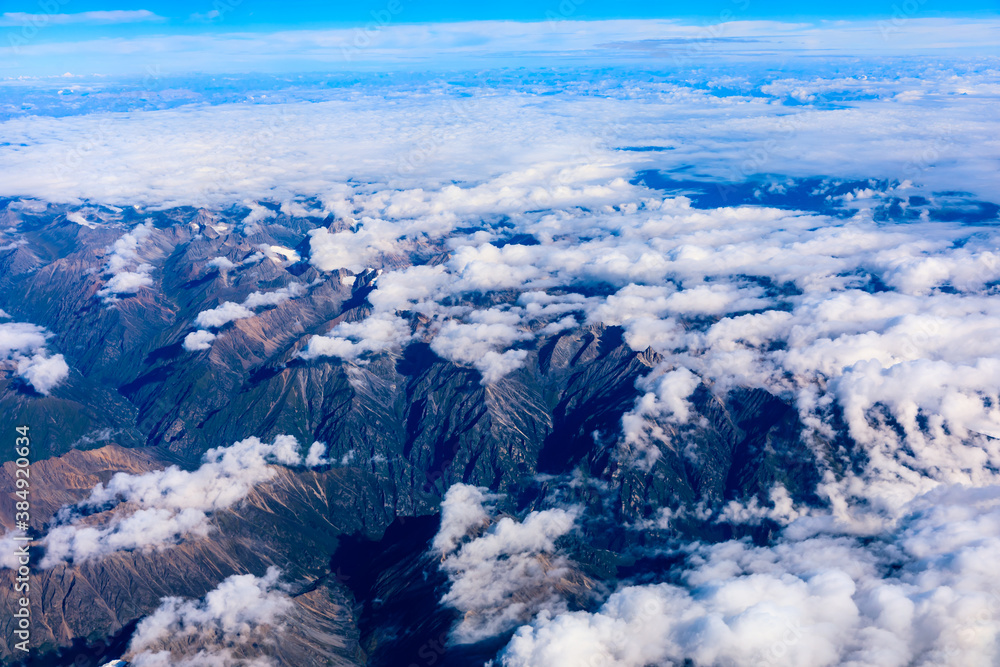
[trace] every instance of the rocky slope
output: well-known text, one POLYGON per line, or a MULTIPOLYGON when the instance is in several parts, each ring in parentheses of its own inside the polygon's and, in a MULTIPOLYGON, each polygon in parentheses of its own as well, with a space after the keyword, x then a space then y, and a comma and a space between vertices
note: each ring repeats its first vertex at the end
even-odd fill
MULTIPOLYGON (((562 542, 580 568, 568 579, 600 588, 620 577, 640 577, 658 564, 639 554, 645 536, 615 527, 654 521, 659 508, 762 496, 776 479, 804 502, 813 491, 809 453, 795 446, 798 423, 791 406, 761 390, 732 392, 722 399, 703 385, 690 398, 697 417, 683 429, 688 448, 667 449, 648 469, 622 466, 614 453, 622 418, 641 394, 635 383, 662 360, 654 351, 634 352, 618 327, 591 323, 523 342, 524 365, 494 382, 483 384, 477 371, 443 359, 421 339, 356 362, 298 357, 311 336, 368 316, 374 271, 321 273, 308 263, 308 229, 342 229, 342 220, 277 216, 249 231, 238 228, 243 211, 90 211, 103 221, 92 229, 67 220, 65 211, 26 212, 8 205, 3 215, 27 242, 0 252, 0 306, 14 319, 46 327, 71 368, 66 381, 42 397, 12 372, 0 390, 0 433, 30 423, 33 439, 33 528, 42 536, 59 507, 82 500, 93 486, 119 471, 139 473, 174 464, 194 469, 204 452, 254 435, 268 441, 281 434, 326 443, 328 462, 313 470, 283 468, 236 505, 211 515, 212 535, 159 549, 123 551, 98 560, 37 570, 31 597, 37 620, 33 643, 46 664, 59 664, 102 640, 117 645, 166 597, 200 598, 233 574, 256 574, 276 564, 292 584, 293 626, 267 652, 281 664, 304 664, 306 654, 333 664, 466 664, 495 655, 505 636, 469 646, 447 641, 456 612, 438 604, 448 582, 427 547, 438 526, 437 509, 447 488, 460 481, 504 494, 499 507, 515 515, 567 500, 600 509, 562 542), (203 311, 298 284, 302 293, 218 327, 209 350, 187 350, 184 341, 203 311), (126 257, 133 271, 151 278, 133 294, 102 295, 118 239, 147 218, 152 231, 126 257), (604 490, 567 482, 574 475, 594 480, 604 490)), ((739 528, 681 518, 671 528, 694 538, 720 539, 743 529, 762 539, 768 527, 739 528)), ((442 249, 427 243, 405 260, 433 267, 442 249)), ((603 597, 598 591, 569 597, 571 607, 590 608, 603 597)), ((96 525, 130 509, 126 504, 86 517, 96 525)), ((180 641, 163 647, 179 655, 199 651, 198 643, 180 641)), ((4 494, 0 506, 6 522, 12 500, 4 494)), ((4 466, 3 489, 12 485, 9 462, 4 466)), ((0 585, 7 587, 13 572, 4 570, 0 585)))

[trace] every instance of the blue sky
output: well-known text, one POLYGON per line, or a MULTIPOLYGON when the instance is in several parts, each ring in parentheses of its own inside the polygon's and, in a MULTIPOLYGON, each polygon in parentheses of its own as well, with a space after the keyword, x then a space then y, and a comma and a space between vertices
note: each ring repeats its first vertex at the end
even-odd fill
POLYGON ((876 19, 897 16, 915 17, 996 15, 1000 9, 999 0, 846 0, 809 3, 789 0, 705 0, 700 2, 633 0, 510 0, 500 3, 479 3, 462 0, 366 0, 352 1, 292 0, 284 3, 261 0, 184 0, 176 3, 155 0, 126 3, 90 2, 83 0, 17 0, 3 3, 2 26, 15 27, 32 17, 59 14, 62 18, 54 20, 40 19, 46 24, 37 37, 38 41, 162 34, 242 30, 264 31, 286 29, 362 26, 381 19, 394 23, 427 23, 492 20, 543 21, 555 17, 585 20, 660 18, 674 18, 705 23, 736 18, 745 20, 876 19))
POLYGON ((689 64, 695 57, 786 57, 789 53, 850 56, 872 54, 998 56, 998 0, 844 0, 834 3, 802 3, 785 0, 710 0, 706 2, 642 2, 638 0, 544 0, 537 2, 472 3, 458 0, 363 0, 349 3, 300 0, 279 3, 256 0, 139 1, 132 3, 100 3, 83 0, 20 0, 5 3, 0 18, 0 80, 26 76, 170 74, 445 68, 625 63, 632 65, 682 59, 689 64))

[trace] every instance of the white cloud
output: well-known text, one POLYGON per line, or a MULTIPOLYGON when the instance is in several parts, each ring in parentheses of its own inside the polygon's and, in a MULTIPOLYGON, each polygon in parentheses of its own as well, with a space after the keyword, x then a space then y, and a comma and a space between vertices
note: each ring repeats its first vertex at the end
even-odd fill
POLYGON ((448 488, 441 503, 441 525, 432 542, 432 548, 441 555, 454 551, 460 542, 473 531, 482 529, 489 524, 492 507, 489 503, 499 499, 499 496, 490 493, 487 489, 465 484, 455 484, 448 488))
POLYGON ((316 467, 329 464, 330 463, 329 459, 325 456, 327 449, 327 444, 317 441, 312 443, 308 451, 304 462, 307 467, 316 467))
POLYGON ((366 319, 355 322, 345 322, 337 325, 326 336, 313 336, 309 341, 307 348, 301 353, 301 357, 308 360, 324 357, 336 357, 348 360, 356 359, 365 353, 378 352, 404 344, 410 337, 410 328, 407 322, 394 315, 374 315, 366 319))
POLYGON ((98 293, 101 297, 110 297, 111 295, 128 294, 135 294, 142 287, 149 287, 153 285, 153 277, 142 269, 151 269, 151 265, 140 265, 138 271, 125 271, 112 275, 105 285, 98 293))
POLYGON ((268 292, 255 292, 249 295, 243 303, 243 305, 249 308, 259 308, 265 306, 270 306, 277 305, 289 299, 302 295, 306 291, 301 283, 293 283, 285 287, 268 292))
POLYGON ((638 168, 673 169, 696 163, 701 176, 728 182, 763 173, 808 177, 826 173, 836 163, 836 178, 886 178, 911 181, 919 190, 968 190, 988 198, 992 191, 987 168, 997 151, 996 122, 990 112, 998 92, 991 72, 965 69, 937 70, 910 63, 901 76, 927 90, 935 102, 891 98, 901 84, 897 76, 868 77, 866 98, 844 100, 838 106, 792 107, 776 103, 772 95, 752 90, 755 76, 775 77, 752 70, 744 76, 745 95, 719 95, 687 81, 656 83, 625 78, 619 88, 591 92, 585 86, 543 98, 515 87, 438 87, 434 92, 394 89, 405 94, 405 101, 385 105, 386 88, 370 85, 309 104, 293 101, 263 105, 233 104, 150 111, 115 120, 112 133, 107 115, 20 118, 3 122, 2 131, 11 145, 0 150, 0 166, 7 175, 0 194, 73 202, 83 199, 122 204, 224 206, 253 199, 290 202, 300 195, 320 195, 326 212, 354 222, 353 230, 315 232, 315 266, 364 267, 422 229, 451 225, 478 212, 497 214, 635 202, 638 190, 627 182, 638 168), (618 151, 622 145, 667 144, 674 150, 653 154, 618 151), (158 160, 143 159, 154 150, 158 160))
POLYGON ((21 565, 20 558, 16 552, 27 543, 23 540, 17 540, 16 537, 25 537, 22 531, 10 531, 4 533, 0 538, 0 568, 5 568, 15 570, 21 565))
POLYGON ((380 256, 397 250, 398 231, 394 231, 387 222, 366 219, 357 231, 344 230, 332 233, 323 227, 310 231, 310 263, 321 271, 329 271, 344 268, 357 273, 373 265, 380 256))
MULTIPOLYGON (((269 292, 253 292, 241 303, 227 301, 212 309, 200 312, 195 319, 195 324, 200 327, 211 328, 219 328, 233 321, 254 317, 254 309, 269 306, 278 305, 289 299, 298 297, 305 293, 305 287, 299 283, 292 283, 288 286, 269 292)), ((204 336, 199 336, 204 332, 194 332, 185 339, 185 347, 189 337, 198 336, 197 340, 204 344, 204 336)), ((195 349, 208 349, 203 346, 195 349)))
POLYGON ((273 464, 296 466, 304 464, 297 442, 293 436, 281 435, 271 445, 252 437, 235 443, 231 446, 211 449, 204 454, 202 466, 193 471, 184 471, 175 466, 142 474, 116 473, 107 484, 98 484, 84 501, 60 510, 55 523, 41 540, 47 550, 41 567, 49 568, 68 561, 79 562, 104 557, 116 551, 167 547, 191 536, 204 537, 210 533, 210 513, 232 506, 243 499, 255 485, 270 479, 276 474, 273 464), (81 515, 79 511, 102 510, 109 506, 127 511, 103 511, 97 523, 81 515))
POLYGON ((241 304, 229 301, 227 301, 214 308, 199 313, 196 317, 194 322, 196 326, 203 327, 221 327, 233 321, 253 317, 254 313, 251 309, 241 304))
POLYGON ((225 257, 215 257, 207 263, 207 266, 217 268, 221 271, 226 271, 235 267, 238 265, 225 257))
POLYGON ((216 334, 203 330, 199 330, 190 333, 185 336, 183 343, 184 349, 188 351, 202 351, 211 349, 212 343, 216 337, 216 334))
POLYGON ((126 656, 129 662, 139 667, 180 666, 185 667, 235 665, 262 666, 274 663, 261 655, 260 644, 268 645, 275 633, 280 632, 287 616, 295 605, 278 580, 282 572, 272 565, 263 577, 247 574, 230 576, 199 600, 187 600, 177 597, 165 597, 158 608, 138 624, 130 642, 126 656), (237 648, 244 654, 258 652, 258 657, 238 658, 237 648))
POLYGON ((30 357, 19 360, 17 366, 19 375, 26 379, 30 385, 43 395, 48 395, 54 387, 67 377, 69 368, 62 355, 45 356, 41 354, 36 354, 30 357))
POLYGON ((242 221, 243 228, 245 233, 249 233, 256 230, 257 223, 273 218, 275 214, 273 210, 267 207, 263 206, 251 201, 248 205, 250 209, 250 213, 242 221))
POLYGON ((19 12, 7 12, 0 15, 0 26, 11 26, 15 27, 28 26, 39 28, 49 25, 94 24, 115 24, 154 21, 163 21, 167 19, 147 10, 109 10, 105 11, 89 11, 74 13, 57 13, 35 14, 19 12))
POLYGON ((49 355, 45 345, 51 336, 44 328, 25 322, 0 322, 0 357, 12 363, 16 369, 17 374, 42 395, 46 395, 68 376, 69 368, 62 354, 49 355))
POLYGON ((155 231, 150 221, 138 225, 125 234, 106 250, 110 252, 103 272, 109 277, 97 294, 105 303, 112 303, 118 300, 118 295, 126 295, 135 294, 141 287, 149 287, 153 285, 153 279, 150 273, 153 268, 151 264, 143 262, 140 251, 155 231))
POLYGON ((508 666, 586 664, 587 659, 618 667, 690 661, 701 664, 768 665, 774 666, 988 664, 995 655, 995 636, 1000 608, 1000 589, 988 566, 1000 548, 998 487, 975 489, 948 487, 914 501, 906 518, 894 529, 870 542, 835 536, 785 540, 771 547, 755 547, 741 541, 694 547, 679 583, 626 587, 613 594, 597 613, 579 612, 546 617, 518 631, 501 662, 508 666))
MULTIPOLYGON (((885 20, 797 22, 735 20, 706 25, 670 20, 542 21, 474 21, 445 24, 418 24, 396 23, 375 29, 343 28, 339 29, 144 36, 127 39, 28 44, 21 47, 25 57, 38 62, 29 73, 60 74, 70 68, 109 74, 141 72, 140 68, 123 60, 122 55, 137 52, 160 52, 179 71, 222 73, 237 71, 301 71, 405 67, 416 59, 429 70, 480 69, 491 67, 536 66, 541 58, 548 62, 607 66, 662 62, 677 66, 725 57, 746 57, 762 50, 779 58, 815 51, 829 56, 914 55, 996 55, 995 20, 985 17, 949 19, 887 16, 885 20)), ((798 98, 806 100, 819 87, 808 82, 797 82, 798 98)), ((192 21, 211 21, 219 17, 217 9, 190 15, 192 21)), ((740 7, 732 7, 734 19, 740 14, 740 7)), ((132 18, 127 11, 121 20, 132 18)))
POLYGON ((691 407, 687 399, 700 384, 700 379, 685 367, 667 371, 657 377, 657 369, 637 381, 637 388, 645 392, 636 400, 633 409, 621 416, 623 439, 620 449, 621 455, 626 458, 634 458, 638 464, 648 469, 661 455, 661 447, 669 446, 672 439, 668 431, 670 424, 681 424, 688 421, 691 407))
POLYGON ((521 317, 517 313, 495 309, 486 309, 469 314, 469 322, 446 321, 437 332, 431 343, 431 348, 441 357, 458 363, 474 366, 482 375, 483 383, 493 383, 523 365, 528 352, 520 350, 497 351, 518 341, 531 338, 531 334, 519 328, 521 317))
POLYGON ((554 509, 531 512, 520 523, 508 517, 496 519, 486 504, 496 498, 475 487, 459 484, 450 487, 442 504, 442 525, 432 544, 433 549, 442 555, 441 569, 449 576, 449 589, 441 602, 462 612, 462 619, 452 631, 451 638, 457 643, 473 643, 508 631, 543 611, 561 611, 566 609, 565 596, 573 593, 580 580, 571 563, 556 552, 555 540, 572 531, 579 510, 554 509))

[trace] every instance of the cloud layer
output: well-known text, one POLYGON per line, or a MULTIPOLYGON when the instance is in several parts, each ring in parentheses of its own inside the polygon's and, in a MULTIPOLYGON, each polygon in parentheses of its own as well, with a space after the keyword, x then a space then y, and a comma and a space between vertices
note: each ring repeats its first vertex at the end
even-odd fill
MULTIPOLYGON (((757 65, 724 67, 686 79, 619 70, 603 78, 541 76, 517 81, 444 83, 430 77, 378 86, 366 81, 308 103, 292 96, 272 104, 201 105, 116 117, 115 133, 101 128, 108 115, 7 120, 0 155, 6 194, 69 201, 225 207, 250 199, 262 201, 233 233, 251 236, 268 219, 286 221, 305 270, 363 306, 296 340, 306 365, 360 364, 422 342, 439 357, 477 373, 488 391, 514 389, 540 371, 544 347, 566 337, 617 332, 647 370, 615 432, 595 434, 608 448, 610 484, 664 479, 671 459, 697 469, 700 452, 685 436, 701 426, 695 401, 723 403, 733 390, 761 389, 793 407, 799 441, 818 479, 808 505, 777 483, 755 499, 651 508, 634 529, 651 527, 649 551, 683 556, 653 582, 626 582, 595 611, 571 611, 583 575, 557 544, 586 524, 587 511, 556 507, 525 512, 521 520, 497 514, 498 496, 461 484, 448 490, 434 547, 450 584, 441 601, 462 613, 451 640, 466 644, 519 629, 500 660, 507 665, 651 664, 896 665, 983 664, 995 659, 999 591, 988 569, 1000 556, 1000 304, 1000 243, 995 196, 1000 79, 991 63, 907 61, 768 73, 757 65), (768 524, 770 538, 685 544, 670 522, 681 515, 712 524, 768 524)), ((283 436, 270 445, 253 438, 208 453, 201 469, 114 477, 45 536, 46 567, 207 534, 210 512, 231 506, 275 473, 270 464, 301 465, 304 459, 295 441, 283 436), (93 513, 129 502, 136 510, 93 513)), ((155 285, 155 261, 143 259, 151 227, 140 225, 109 248, 101 296, 109 300, 155 285)), ((295 295, 292 286, 201 312, 183 345, 190 350, 209 349, 216 328, 295 295)), ((635 44, 606 46, 662 58, 668 43, 635 44)), ((312 445, 304 460, 309 465, 329 465, 324 445, 312 445)), ((38 348, 10 342, 11 356, 38 348)), ((217 258, 211 264, 228 272, 234 262, 217 258)), ((24 340, 45 341, 33 328, 24 340)))
MULTIPOLYGON (((189 537, 204 537, 211 531, 210 514, 231 507, 246 497, 254 486, 276 476, 274 465, 300 466, 306 463, 293 436, 282 435, 269 445, 252 436, 230 446, 212 449, 205 453, 203 464, 194 471, 186 471, 174 466, 142 474, 116 473, 106 485, 98 484, 86 499, 74 506, 63 508, 41 542, 46 551, 40 566, 47 568, 67 562, 80 562, 104 557, 115 552, 169 546, 189 537)), ((320 457, 311 449, 307 456, 310 466, 321 461, 320 457)))
MULTIPOLYGON (((881 20, 799 22, 749 20, 748 6, 734 2, 711 22, 698 24, 676 20, 572 20, 579 4, 539 6, 536 21, 478 21, 426 24, 379 20, 353 28, 162 35, 47 43, 31 41, 0 47, 0 55, 24 57, 23 74, 61 75, 65 72, 104 74, 144 74, 141 63, 126 61, 123 54, 156 53, 161 63, 169 63, 176 71, 213 73, 334 70, 411 69, 415 66, 443 70, 539 65, 539 60, 566 64, 646 66, 652 61, 675 65, 718 58, 746 58, 763 54, 785 58, 816 51, 826 56, 929 55, 997 55, 995 37, 996 19, 989 17, 943 19, 922 17, 920 4, 897 10, 881 20)), ((51 23, 156 21, 157 16, 143 10, 52 15, 51 23)), ((7 24, 23 25, 28 15, 14 14, 6 17, 7 24)), ((220 14, 217 10, 192 15, 192 20, 210 20, 220 14)))
POLYGON ((597 613, 578 612, 546 618, 517 632, 500 661, 509 666, 602 664, 620 667, 690 661, 700 665, 868 665, 989 664, 994 658, 1000 590, 987 565, 1000 549, 997 515, 1000 486, 977 489, 945 487, 914 501, 896 528, 868 544, 848 537, 827 536, 787 540, 766 549, 738 541, 692 548, 680 584, 625 587, 612 595, 597 613))
MULTIPOLYGON (((986 198, 992 191, 990 172, 998 141, 992 110, 998 94, 993 70, 956 60, 940 65, 912 59, 892 68, 868 61, 833 77, 809 64, 789 64, 786 75, 776 77, 767 65, 721 65, 676 77, 620 71, 611 86, 583 71, 572 85, 540 75, 527 82, 503 77, 492 85, 458 74, 452 84, 427 74, 397 85, 361 78, 353 88, 336 87, 307 103, 299 90, 281 90, 257 101, 134 112, 121 117, 104 111, 60 118, 40 116, 11 119, 1 125, 9 144, 0 147, 0 167, 8 177, 0 187, 0 195, 36 197, 52 201, 88 200, 126 205, 226 205, 249 199, 291 200, 300 195, 319 196, 331 211, 351 213, 353 198, 379 190, 372 203, 386 202, 389 216, 355 216, 364 233, 317 232, 317 239, 346 254, 339 266, 365 264, 365 253, 384 250, 389 242, 378 219, 406 218, 405 211, 421 207, 431 219, 415 223, 410 231, 477 207, 498 214, 527 200, 540 210, 580 199, 583 174, 599 177, 587 184, 595 195, 618 175, 627 178, 640 168, 682 169, 685 176, 737 182, 758 174, 907 180, 934 190, 970 190, 986 198), (624 151, 618 149, 653 146, 665 151, 624 151)), ((131 96, 110 86, 103 94, 131 96)), ((199 83, 185 82, 197 98, 199 83)))

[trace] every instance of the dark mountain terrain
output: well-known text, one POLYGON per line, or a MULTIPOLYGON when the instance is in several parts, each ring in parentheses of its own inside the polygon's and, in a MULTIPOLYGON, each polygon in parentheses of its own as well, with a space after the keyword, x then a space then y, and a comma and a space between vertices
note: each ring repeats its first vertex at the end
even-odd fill
MULTIPOLYGON (((0 219, 21 241, 0 252, 0 306, 13 321, 34 323, 51 333, 48 348, 65 356, 70 375, 46 396, 35 391, 9 363, 0 380, 0 434, 29 423, 33 440, 33 535, 45 534, 60 507, 80 501, 115 472, 141 473, 172 465, 195 470, 206 451, 253 436, 269 442, 280 434, 326 443, 328 461, 311 469, 280 467, 276 476, 254 487, 241 502, 211 514, 212 533, 161 549, 121 551, 97 560, 37 569, 44 548, 36 545, 32 606, 36 610, 33 665, 76 664, 108 643, 102 659, 121 654, 131 632, 167 595, 198 599, 231 575, 281 568, 296 610, 268 654, 282 665, 467 665, 489 660, 504 644, 509 634, 478 643, 450 644, 447 637, 460 612, 438 604, 448 582, 430 548, 444 491, 459 481, 499 493, 498 516, 520 516, 558 501, 594 508, 560 544, 577 568, 565 575, 571 608, 594 608, 620 578, 638 580, 681 556, 667 548, 671 538, 719 540, 742 535, 765 541, 772 530, 767 521, 738 526, 683 516, 657 524, 660 508, 761 498, 778 480, 797 501, 811 503, 817 481, 814 454, 798 441, 799 422, 793 406, 761 390, 735 390, 721 396, 703 384, 690 396, 695 416, 677 430, 685 445, 666 449, 647 467, 623 467, 613 454, 622 419, 642 393, 635 383, 662 360, 656 352, 631 350, 618 327, 590 324, 540 336, 519 346, 527 353, 525 365, 493 383, 483 384, 479 372, 441 358, 423 339, 357 361, 300 358, 311 336, 368 316, 375 270, 321 272, 309 263, 308 230, 345 228, 341 219, 294 217, 280 213, 252 228, 240 226, 248 211, 86 209, 93 228, 67 219, 68 207, 24 208, 5 201, 0 219), (183 344, 200 312, 295 284, 304 286, 302 293, 219 327, 210 349, 189 351, 183 344), (102 296, 113 246, 126 232, 148 219, 153 227, 131 263, 150 279, 133 293, 102 296)), ((386 256, 379 268, 440 263, 448 250, 429 241, 404 258, 386 256)), ((5 446, 0 519, 10 531, 13 449, 5 446)), ((99 522, 127 507, 100 508, 88 521, 99 522)), ((2 570, 0 585, 8 591, 14 571, 2 570)), ((1 616, 7 624, 13 601, 5 596, 1 616)), ((3 645, 1 659, 12 665, 12 650, 3 645)), ((415 329, 421 313, 404 313, 415 329)), ((186 650, 181 638, 171 648, 186 650)))

